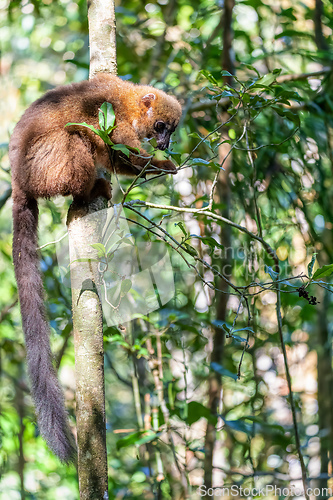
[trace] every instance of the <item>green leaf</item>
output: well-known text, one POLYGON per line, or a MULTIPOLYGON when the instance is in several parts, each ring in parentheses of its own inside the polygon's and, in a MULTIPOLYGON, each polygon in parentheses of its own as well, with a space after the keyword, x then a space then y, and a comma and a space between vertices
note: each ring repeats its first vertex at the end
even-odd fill
POLYGON ((232 77, 233 75, 229 72, 225 70, 222 70, 221 72, 221 76, 223 77, 227 76, 232 77))
POLYGON ((228 333, 230 333, 231 328, 225 321, 217 320, 213 320, 212 322, 213 326, 217 327, 218 328, 222 329, 228 333))
POLYGON ((206 70, 200 70, 200 73, 211 83, 216 86, 218 86, 218 82, 217 81, 213 76, 211 73, 206 70))
POLYGON ((175 324, 180 327, 184 332, 186 331, 191 332, 197 335, 201 335, 201 328, 196 328, 195 326, 179 321, 175 321, 175 324))
POLYGON ((99 123, 101 130, 106 131, 108 135, 112 130, 114 128, 115 120, 115 115, 112 104, 108 102, 104 102, 101 106, 100 108, 99 117, 99 123))
POLYGON ((287 29, 281 32, 276 35, 275 34, 275 39, 284 38, 282 37, 298 38, 303 37, 307 38, 311 37, 311 33, 308 31, 300 31, 291 29, 287 29))
POLYGON ((123 339, 122 335, 121 335, 117 333, 118 334, 108 335, 110 336, 105 335, 105 339, 111 343, 112 342, 123 341, 123 339))
POLYGON ((265 75, 257 80, 252 88, 270 87, 268 86, 270 86, 275 82, 276 78, 281 71, 281 69, 277 70, 275 70, 271 73, 269 73, 265 75))
POLYGON ((122 281, 121 286, 121 293, 123 296, 127 294, 130 290, 132 287, 132 281, 130 279, 126 279, 122 281))
POLYGON ((77 126, 81 126, 89 129, 95 133, 97 135, 102 138, 102 139, 106 144, 111 145, 113 144, 108 135, 104 130, 100 130, 91 125, 89 125, 85 122, 79 123, 75 123, 71 122, 69 123, 68 123, 64 126, 73 126, 73 125, 77 126))
POLYGON ((297 19, 294 14, 294 10, 293 7, 290 7, 286 9, 281 9, 281 13, 280 15, 288 18, 292 20, 292 21, 296 21, 297 19))
POLYGON ((217 96, 219 98, 234 97, 234 93, 228 90, 224 90, 222 93, 217 96))
POLYGON ((266 434, 268 433, 272 434, 276 434, 276 433, 284 435, 285 431, 284 427, 278 424, 275 424, 269 423, 260 418, 259 417, 250 415, 250 416, 239 417, 241 418, 239 419, 244 421, 248 420, 257 424, 263 428, 266 432, 266 434))
POLYGON ((296 91, 287 89, 284 86, 280 85, 275 85, 273 91, 274 89, 274 95, 279 98, 288 99, 293 99, 298 101, 302 100, 300 96, 296 91))
POLYGON ((271 279, 275 282, 279 275, 276 271, 273 270, 271 266, 265 266, 265 272, 270 275, 271 279))
POLYGON ((217 421, 217 417, 211 414, 211 410, 200 403, 195 401, 191 401, 187 406, 188 406, 188 414, 187 421, 189 425, 191 425, 196 422, 201 418, 205 418, 214 425, 215 425, 217 421))
POLYGON ((230 371, 218 363, 214 362, 213 361, 210 365, 211 369, 217 373, 221 374, 220 375, 232 378, 233 380, 237 380, 238 376, 237 374, 230 371))
POLYGON ((328 264, 330 265, 325 265, 318 269, 317 269, 312 278, 314 280, 320 279, 324 277, 330 276, 333 272, 333 264, 328 264))
POLYGON ((246 343, 247 343, 247 339, 234 334, 232 331, 229 335, 235 340, 241 343, 245 342, 246 343))
POLYGON ((234 332, 247 331, 253 334, 254 334, 254 332, 252 328, 248 327, 243 327, 245 328, 242 328, 234 330, 232 331, 234 332))
POLYGON ((210 165, 210 161, 205 160, 201 158, 195 158, 190 161, 190 166, 208 166, 210 165))
POLYGON ((260 74, 258 70, 253 66, 249 64, 245 64, 243 65, 249 69, 249 70, 253 71, 258 75, 256 76, 260 77, 260 74))
POLYGON ((153 136, 153 138, 149 140, 150 145, 154 147, 156 150, 157 146, 157 142, 155 138, 153 136))
POLYGON ((106 250, 104 245, 100 243, 94 243, 96 244, 91 244, 90 246, 98 251, 98 257, 102 257, 106 255, 106 250))
POLYGON ((308 265, 308 273, 310 279, 312 276, 313 269, 316 259, 317 253, 314 253, 312 257, 311 261, 308 265))
POLYGON ((198 253, 196 249, 192 246, 187 243, 184 243, 184 245, 186 249, 187 253, 194 257, 198 255, 198 253))
POLYGON ((252 425, 248 424, 245 422, 241 420, 224 420, 226 426, 230 428, 231 429, 238 431, 243 432, 247 434, 251 434, 252 432, 252 425))
POLYGON ((108 254, 114 254, 121 246, 121 244, 128 244, 132 246, 134 246, 134 242, 129 238, 132 237, 132 233, 128 233, 124 235, 124 231, 122 231, 116 236, 120 236, 117 240, 112 243, 108 250, 108 254))
POLYGON ((134 246, 134 241, 127 237, 125 237, 120 240, 118 241, 120 241, 124 244, 125 244, 129 245, 134 246))
POLYGON ((236 138, 236 134, 235 130, 231 128, 231 129, 228 130, 228 134, 231 139, 234 140, 236 138))
POLYGON ((286 118, 292 122, 299 126, 300 122, 299 116, 291 111, 287 109, 282 108, 275 105, 272 105, 271 108, 272 109, 280 116, 286 118))
MULTIPOLYGON (((113 144, 112 147, 113 151, 114 150, 120 151, 128 157, 130 156, 130 152, 131 152, 129 148, 125 145, 121 144, 113 144)), ((139 148, 134 148, 137 149, 139 148)))
POLYGON ((187 232, 183 222, 179 221, 181 222, 175 223, 175 226, 178 226, 181 230, 185 237, 187 237, 187 232))
POLYGON ((211 250, 214 250, 216 248, 223 249, 224 247, 223 245, 216 241, 213 237, 209 236, 200 236, 193 234, 191 234, 190 237, 192 238, 196 238, 200 240, 205 244, 209 246, 211 250))
POLYGON ((250 102, 251 98, 251 96, 249 94, 245 93, 242 96, 242 102, 246 104, 248 104, 250 102))
POLYGON ((82 126, 88 128, 97 134, 97 133, 102 132, 94 127, 95 126, 89 125, 85 122, 79 123, 70 122, 65 125, 66 126, 82 126))
POLYGON ((141 431, 133 433, 125 437, 118 440, 116 444, 117 449, 120 450, 119 449, 133 445, 139 446, 146 443, 150 442, 157 438, 160 434, 161 433, 156 433, 150 430, 146 431, 141 431))

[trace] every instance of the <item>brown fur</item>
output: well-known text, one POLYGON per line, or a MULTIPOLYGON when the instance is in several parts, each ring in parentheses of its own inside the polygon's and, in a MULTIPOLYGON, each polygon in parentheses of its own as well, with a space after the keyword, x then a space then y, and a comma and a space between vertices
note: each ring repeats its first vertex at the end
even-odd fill
MULTIPOLYGON (((91 80, 60 87, 48 92, 29 107, 15 128, 10 141, 10 157, 12 169, 14 197, 17 189, 22 189, 29 197, 36 198, 71 194, 75 198, 89 199, 96 177, 96 165, 100 165, 112 171, 114 167, 119 173, 133 174, 144 167, 149 159, 147 153, 139 146, 144 138, 156 137, 158 145, 161 138, 153 128, 157 120, 162 120, 168 127, 166 140, 160 149, 166 148, 171 134, 177 125, 181 114, 181 108, 177 100, 161 91, 148 86, 137 85, 108 74, 100 74, 91 80), (111 165, 106 147, 102 139, 87 128, 76 126, 64 127, 69 122, 81 123, 85 122, 98 128, 98 110, 104 101, 111 102, 115 111, 117 128, 111 134, 111 141, 140 149, 140 156, 130 155, 130 165, 118 154, 115 165, 111 165), (146 95, 156 97, 150 100, 146 95)), ((163 170, 176 173, 175 165, 170 161, 152 159, 150 172, 163 170)))
MULTIPOLYGON (((176 99, 152 87, 135 85, 108 74, 100 74, 91 80, 60 87, 50 91, 30 106, 17 125, 11 137, 9 152, 12 171, 13 203, 13 258, 19 294, 23 327, 26 341, 28 368, 40 431, 50 447, 63 462, 70 462, 75 455, 75 445, 68 427, 62 391, 52 364, 52 358, 49 341, 49 328, 43 300, 43 286, 39 270, 39 261, 37 251, 37 232, 38 216, 37 197, 47 198, 57 195, 72 195, 77 202, 86 202, 99 195, 111 198, 110 184, 103 179, 96 179, 96 166, 100 165, 112 171, 135 174, 143 168, 149 160, 147 153, 140 147, 141 139, 155 137, 159 148, 164 150, 168 145, 170 136, 179 122, 181 107, 176 99), (129 162, 121 153, 115 153, 112 165, 105 144, 97 135, 85 128, 77 126, 64 127, 69 122, 85 122, 98 128, 98 114, 100 106, 106 101, 112 103, 115 112, 117 128, 111 134, 111 141, 140 149, 140 155, 130 154, 129 162)), ((150 163, 149 172, 167 171, 176 173, 175 165, 169 160, 160 161, 154 158, 150 163)))

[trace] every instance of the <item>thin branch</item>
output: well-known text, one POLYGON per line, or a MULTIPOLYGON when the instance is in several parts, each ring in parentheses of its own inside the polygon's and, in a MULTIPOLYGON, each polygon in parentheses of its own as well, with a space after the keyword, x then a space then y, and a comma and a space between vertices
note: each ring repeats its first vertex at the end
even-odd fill
POLYGON ((253 156, 251 153, 249 143, 247 124, 246 125, 246 133, 245 135, 246 139, 246 143, 248 151, 247 151, 250 164, 252 168, 253 174, 252 178, 253 180, 252 186, 253 190, 253 196, 256 215, 259 233, 260 237, 263 238, 263 233, 261 219, 260 213, 257 201, 257 196, 255 183, 256 179, 256 169, 255 164, 253 160, 253 156))
MULTIPOLYGON (((281 75, 276 78, 276 82, 279 84, 302 80, 324 76, 332 72, 332 68, 324 66, 321 70, 306 73, 296 74, 291 74, 281 75)), ((225 109, 229 106, 231 102, 229 98, 223 98, 218 100, 214 99, 202 99, 192 104, 189 110, 191 112, 195 112, 217 107, 225 109)), ((294 109, 302 109, 302 105, 297 105, 294 109)), ((289 105, 287 109, 290 109, 289 105)))
POLYGON ((267 252, 274 261, 278 259, 275 252, 271 247, 264 239, 248 230, 248 229, 222 216, 211 211, 208 211, 206 207, 199 209, 183 207, 179 207, 167 205, 162 205, 151 203, 146 201, 138 200, 134 200, 125 203, 123 207, 131 208, 136 206, 140 207, 144 206, 157 209, 164 210, 168 210, 183 213, 188 213, 201 215, 209 217, 215 220, 218 220, 227 224, 233 227, 246 234, 252 238, 260 242, 267 252))
MULTIPOLYGON (((162 227, 158 225, 152 221, 147 217, 140 212, 136 210, 131 205, 126 207, 130 209, 146 220, 163 233, 175 243, 176 247, 173 246, 167 239, 162 236, 157 234, 150 229, 134 220, 126 219, 137 224, 143 227, 147 230, 159 237, 169 245, 173 249, 179 254, 189 267, 193 269, 206 286, 214 290, 224 292, 218 289, 204 279, 194 265, 188 262, 180 250, 181 249, 185 252, 187 252, 186 248, 174 238, 162 227)), ((228 285, 236 291, 237 295, 241 294, 240 293, 237 287, 230 282, 226 277, 214 268, 203 259, 198 256, 192 256, 194 260, 199 262, 209 269, 216 275, 223 279, 228 285)))
MULTIPOLYGON (((217 185, 219 176, 221 171, 219 170, 216 174, 213 181, 208 205, 207 209, 212 211, 213 199, 214 193, 217 185)), ((224 157, 221 163, 221 168, 222 170, 223 166, 230 155, 235 148, 237 143, 242 140, 246 132, 246 124, 243 129, 243 131, 241 135, 233 145, 229 148, 228 152, 224 157)))
POLYGON ((331 72, 333 68, 329 67, 324 67, 320 70, 307 73, 295 74, 291 74, 281 75, 276 78, 277 83, 285 83, 293 81, 301 80, 305 80, 310 78, 322 76, 327 74, 331 72))
MULTIPOLYGON (((302 478, 293 478, 289 475, 278 472, 272 471, 257 471, 248 473, 239 471, 234 469, 227 469, 218 466, 214 466, 214 469, 219 470, 223 472, 227 475, 239 475, 243 477, 252 477, 256 476, 260 477, 271 476, 282 481, 290 481, 297 482, 302 480, 302 478)), ((307 481, 311 481, 321 479, 331 479, 333 476, 329 474, 323 473, 313 477, 309 477, 307 481)))
POLYGON ((324 8, 322 0, 315 0, 314 18, 315 36, 315 40, 318 50, 323 51, 329 50, 329 46, 327 42, 323 33, 323 28, 322 19, 324 8))
POLYGON ((66 230, 66 233, 58 239, 44 244, 44 245, 38 247, 37 249, 40 250, 48 246, 58 243, 63 240, 67 235, 68 237, 68 233, 66 230))

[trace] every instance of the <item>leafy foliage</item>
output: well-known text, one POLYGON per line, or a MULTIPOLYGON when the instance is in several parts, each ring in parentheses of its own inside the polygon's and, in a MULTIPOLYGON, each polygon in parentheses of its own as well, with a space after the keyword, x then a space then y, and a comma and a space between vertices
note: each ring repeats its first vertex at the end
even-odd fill
MULTIPOLYGON (((175 285, 174 298, 153 312, 141 311, 130 324, 105 325, 107 412, 110 496, 184 498, 184 490, 191 496, 207 470, 208 429, 214 430, 213 450, 220 468, 214 470, 218 481, 252 487, 268 484, 288 485, 299 473, 299 450, 303 455, 308 476, 321 474, 316 483, 326 487, 332 443, 331 412, 331 355, 333 245, 332 104, 330 33, 332 26, 331 3, 323 0, 322 33, 314 23, 313 5, 299 2, 273 6, 260 0, 237 2, 233 12, 235 74, 221 63, 223 12, 219 3, 180 1, 142 3, 131 0, 117 7, 118 72, 126 78, 153 83, 178 95, 184 106, 184 117, 168 152, 181 167, 174 179, 161 178, 129 180, 114 180, 114 205, 123 201, 131 235, 124 231, 114 246, 95 244, 98 259, 106 265, 116 258, 116 251, 126 239, 152 244, 161 241, 169 249, 175 285), (302 450, 297 447, 279 333, 279 312, 294 392, 293 400, 302 450)), ((1 16, 2 69, 0 86, 5 107, 1 117, 0 240, 0 492, 16 497, 21 488, 19 471, 25 478, 25 491, 40 498, 77 498, 76 472, 58 464, 38 435, 26 383, 23 342, 14 276, 11 264, 10 175, 7 151, 9 133, 25 107, 52 86, 88 77, 88 39, 85 1, 7 2, 1 16)), ((71 292, 60 279, 53 244, 42 249, 41 265, 47 296, 47 306, 53 332, 52 341, 66 390, 66 402, 74 423, 74 365, 71 335, 71 292)), ((63 235, 69 200, 48 200, 41 203, 40 245, 57 240, 63 235)), ((127 146, 112 145, 109 135, 116 123, 112 107, 104 102, 99 115, 99 130, 88 124, 73 124, 90 128, 112 146, 129 155, 127 146)), ((134 281, 123 275, 118 290, 122 301, 134 297, 134 281)))

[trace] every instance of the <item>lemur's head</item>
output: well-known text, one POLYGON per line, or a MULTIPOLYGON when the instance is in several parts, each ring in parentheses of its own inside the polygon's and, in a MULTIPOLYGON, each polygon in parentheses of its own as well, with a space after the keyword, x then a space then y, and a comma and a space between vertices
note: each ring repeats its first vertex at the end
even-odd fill
POLYGON ((175 131, 180 119, 182 111, 180 104, 175 98, 157 89, 151 88, 152 92, 147 93, 141 97, 141 117, 142 123, 137 123, 136 126, 141 136, 149 139, 154 138, 156 139, 158 149, 165 150, 169 145, 171 134, 175 131))

